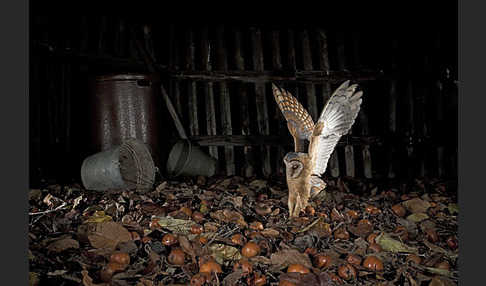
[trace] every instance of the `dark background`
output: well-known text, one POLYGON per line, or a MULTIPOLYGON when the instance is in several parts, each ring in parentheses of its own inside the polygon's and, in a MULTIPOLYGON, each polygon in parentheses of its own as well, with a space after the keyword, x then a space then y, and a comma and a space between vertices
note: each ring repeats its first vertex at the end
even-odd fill
MULTIPOLYGON (((245 25, 166 24, 154 17, 87 16, 51 13, 34 6, 30 12, 30 183, 32 187, 47 183, 79 181, 80 164, 92 151, 89 147, 89 115, 92 108, 89 103, 89 81, 93 76, 110 73, 147 72, 143 59, 137 50, 128 29, 133 28, 138 39, 144 42, 143 25, 150 27, 153 46, 153 55, 163 72, 165 85, 170 97, 175 101, 174 86, 179 85, 181 105, 180 114, 188 134, 190 125, 187 105, 190 81, 185 79, 175 81, 174 75, 191 67, 186 60, 189 33, 192 33, 194 44, 194 70, 202 70, 202 58, 200 46, 202 31, 207 28, 209 42, 215 47, 218 40, 218 31, 223 30, 222 38, 229 71, 236 70, 234 31, 240 31, 245 70, 253 71, 253 36, 256 30, 261 32, 264 71, 275 72, 272 60, 275 53, 271 40, 274 32, 280 34, 279 47, 283 74, 304 70, 303 35, 307 32, 313 71, 321 71, 318 39, 320 30, 327 34, 329 57, 329 70, 354 75, 367 71, 377 75, 375 79, 360 82, 365 94, 362 110, 368 120, 367 136, 377 137, 382 144, 371 144, 372 177, 380 179, 393 178, 404 180, 425 176, 457 180, 457 84, 458 66, 456 5, 443 4, 440 17, 422 21, 416 25, 398 29, 366 29, 358 27, 346 29, 333 25, 245 25), (397 87, 396 116, 396 131, 390 130, 390 101, 392 83, 397 87), (295 55, 295 68, 288 59, 289 33, 294 35, 295 55)), ((243 118, 238 110, 242 88, 248 96, 251 134, 258 134, 256 97, 254 84, 228 81, 233 134, 241 134, 243 118)), ((282 136, 282 143, 290 138, 282 118, 271 95, 270 82, 265 84, 270 135, 282 136)), ((178 136, 164 103, 158 103, 161 139, 160 149, 165 156, 178 136)), ((199 135, 206 135, 206 116, 203 93, 206 82, 197 82, 199 135)), ((292 91, 307 108, 307 86, 303 83, 281 81, 282 85, 292 91)), ((271 146, 270 158, 272 175, 281 175, 278 146, 271 146)), ((362 145, 354 145, 355 176, 363 177, 362 145)), ((243 146, 234 146, 235 174, 241 175, 243 171, 243 146)), ((337 149, 339 161, 339 174, 346 175, 345 147, 340 145, 337 149)), ((217 135, 222 134, 219 105, 220 87, 215 83, 214 90, 217 109, 217 135)), ((255 175, 262 176, 262 157, 260 148, 254 148, 255 175)), ((323 85, 319 83, 315 87, 318 113, 323 109, 323 85)), ((360 119, 353 128, 353 136, 361 137, 366 129, 360 119)), ((219 161, 224 175, 225 156, 223 147, 218 147, 219 161)), ((216 49, 212 47, 213 71, 219 65, 216 49)), ((291 145, 282 145, 285 151, 291 150, 291 145)))

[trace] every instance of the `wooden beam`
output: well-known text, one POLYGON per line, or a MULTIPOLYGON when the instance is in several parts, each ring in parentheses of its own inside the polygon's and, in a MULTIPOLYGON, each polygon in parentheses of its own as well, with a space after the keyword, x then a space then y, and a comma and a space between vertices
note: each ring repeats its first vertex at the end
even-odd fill
MULTIPOLYGON (((220 83, 220 95, 221 119, 222 133, 225 135, 231 135, 232 133, 231 108, 229 92, 226 81, 220 83)), ((223 26, 219 26, 216 31, 216 42, 217 64, 218 69, 225 71, 228 67, 226 53, 226 48, 224 44, 224 30, 223 26)), ((235 174, 234 149, 233 147, 225 147, 225 153, 226 175, 230 176, 235 174)))
MULTIPOLYGON (((178 42, 177 38, 174 24, 170 24, 169 29, 169 66, 171 69, 178 70, 179 68, 179 53, 178 42)), ((174 101, 174 105, 176 113, 178 114, 181 122, 184 122, 184 114, 182 109, 182 105, 180 91, 179 81, 174 80, 170 80, 169 84, 170 92, 174 101)))
MULTIPOLYGON (((255 83, 256 103, 258 129, 260 135, 270 135, 267 101, 266 98, 265 83, 261 82, 259 83, 255 83)), ((252 28, 251 31, 252 44, 253 58, 253 67, 255 71, 260 72, 264 70, 263 54, 263 50, 261 33, 260 29, 256 28, 252 28)), ((262 168, 263 174, 266 177, 270 176, 272 172, 270 157, 270 147, 266 146, 261 149, 262 162, 263 164, 262 168)))
MULTIPOLYGON (((207 132, 208 135, 217 135, 216 124, 216 115, 214 99, 213 82, 207 82, 204 86, 205 107, 207 132)), ((201 33, 201 51, 202 69, 208 71, 212 70, 211 57, 211 47, 209 39, 208 30, 208 26, 203 26, 201 33)), ((209 153, 213 158, 218 159, 218 149, 214 146, 209 146, 209 153)))
MULTIPOLYGON (((261 146, 265 145, 270 146, 293 146, 293 141, 289 136, 267 135, 226 135, 204 136, 191 136, 190 139, 202 146, 261 146)), ((383 138, 375 136, 350 136, 344 135, 338 143, 338 146, 352 145, 356 146, 371 145, 383 145, 383 138)))

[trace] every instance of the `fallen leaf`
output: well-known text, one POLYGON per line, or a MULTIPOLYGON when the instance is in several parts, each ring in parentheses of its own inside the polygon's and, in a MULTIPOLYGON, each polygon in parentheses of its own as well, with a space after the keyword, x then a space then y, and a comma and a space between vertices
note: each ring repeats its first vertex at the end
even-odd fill
POLYGON ((48 251, 55 252, 61 252, 67 249, 73 248, 78 249, 79 247, 79 243, 78 241, 71 238, 63 238, 65 239, 60 239, 55 241, 51 243, 47 246, 48 251))
POLYGON ((449 277, 452 277, 452 275, 450 271, 445 269, 430 267, 425 267, 425 269, 431 273, 437 274, 449 277))
POLYGON ((382 248, 383 250, 387 251, 396 252, 394 253, 400 252, 413 253, 417 254, 418 250, 403 243, 390 237, 387 233, 382 233, 376 237, 375 240, 382 248))
POLYGON ((233 261, 238 260, 242 258, 240 251, 236 248, 228 245, 222 244, 215 244, 210 244, 209 248, 213 257, 219 264, 223 264, 224 260, 231 260, 233 261))
POLYGON ((104 211, 95 211, 93 215, 84 221, 83 223, 99 223, 104 222, 111 221, 113 220, 111 216, 107 215, 106 215, 104 211))
POLYGON ((94 232, 88 235, 88 239, 91 245, 95 248, 102 248, 115 249, 119 242, 126 242, 131 240, 131 236, 129 231, 125 228, 119 224, 115 222, 110 221, 108 222, 96 223, 95 226, 94 232))
POLYGON ((411 213, 425 213, 430 206, 430 203, 427 201, 423 200, 419 198, 415 198, 402 202, 403 206, 408 209, 411 213))
POLYGON ((249 187, 257 191, 261 190, 262 189, 267 187, 267 181, 265 180, 260 180, 256 179, 258 180, 253 180, 249 185, 249 187))
POLYGON ((272 228, 266 228, 260 232, 264 237, 271 238, 276 238, 278 237, 280 233, 279 231, 272 228))
POLYGON ((454 259, 458 257, 458 254, 447 250, 425 240, 422 242, 433 251, 439 253, 441 253, 447 256, 452 259, 454 259))
POLYGON ((287 267, 291 264, 300 264, 310 269, 312 266, 311 260, 307 254, 299 252, 298 250, 292 249, 285 249, 274 253, 270 257, 273 269, 279 270, 283 269, 287 267))
POLYGON ((244 278, 244 273, 242 269, 236 269, 231 273, 229 274, 223 279, 222 284, 225 286, 230 286, 237 285, 238 280, 240 280, 243 276, 244 278))
POLYGON ((429 218, 429 216, 427 214, 423 213, 416 213, 409 215, 406 219, 417 223, 429 218))
POLYGON ((165 228, 176 234, 189 234, 191 229, 191 226, 195 223, 191 220, 187 220, 174 218, 169 216, 153 216, 151 220, 156 222, 158 226, 165 228))
POLYGON ((29 286, 38 286, 40 283, 39 274, 34 272, 29 272, 29 286))
POLYGON ((249 226, 248 225, 245 221, 243 216, 239 212, 230 210, 228 209, 223 209, 225 210, 220 210, 213 212, 210 213, 210 217, 219 221, 221 221, 227 223, 235 223, 245 228, 249 226))
POLYGON ((453 203, 449 203, 447 207, 449 211, 449 212, 451 215, 458 214, 459 212, 459 208, 457 204, 453 203))

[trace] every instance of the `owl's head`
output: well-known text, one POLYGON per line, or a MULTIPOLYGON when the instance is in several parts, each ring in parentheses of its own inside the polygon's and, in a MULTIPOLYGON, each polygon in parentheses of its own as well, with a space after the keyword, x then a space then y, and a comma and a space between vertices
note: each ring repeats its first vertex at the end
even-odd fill
POLYGON ((308 160, 308 156, 306 153, 294 152, 288 152, 284 158, 284 162, 286 167, 286 173, 287 179, 297 179, 301 177, 304 171, 304 169, 307 164, 308 160))

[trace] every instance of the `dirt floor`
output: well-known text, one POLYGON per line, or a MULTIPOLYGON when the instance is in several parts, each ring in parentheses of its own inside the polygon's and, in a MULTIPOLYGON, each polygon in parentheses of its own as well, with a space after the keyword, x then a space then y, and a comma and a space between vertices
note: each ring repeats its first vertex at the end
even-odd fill
POLYGON ((288 219, 286 183, 281 180, 244 179, 240 177, 222 178, 206 178, 200 177, 158 182, 151 191, 141 194, 135 192, 107 193, 88 191, 78 185, 66 186, 52 185, 42 189, 31 189, 29 196, 29 245, 30 285, 135 285, 139 286, 160 285, 444 285, 457 285, 458 275, 457 267, 458 251, 457 228, 457 188, 455 183, 433 180, 417 180, 409 184, 394 184, 363 181, 354 179, 327 179, 328 187, 297 219, 288 219))

